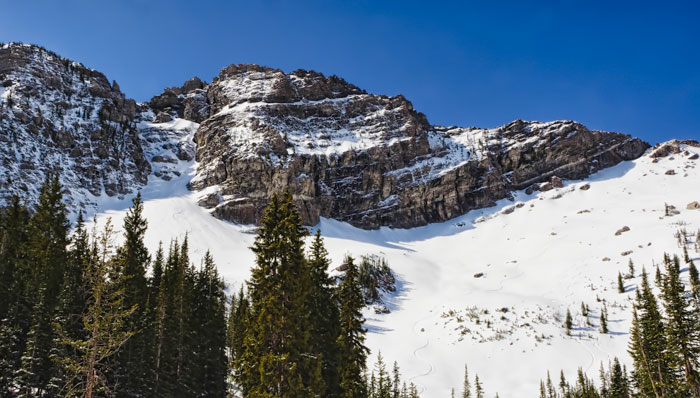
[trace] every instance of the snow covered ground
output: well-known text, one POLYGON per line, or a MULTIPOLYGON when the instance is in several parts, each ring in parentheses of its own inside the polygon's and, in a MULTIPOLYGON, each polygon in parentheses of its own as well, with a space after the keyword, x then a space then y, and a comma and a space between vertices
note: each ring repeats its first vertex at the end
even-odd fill
MULTIPOLYGON (((406 230, 383 229, 368 232, 334 220, 323 219, 319 224, 336 267, 345 255, 377 254, 386 258, 397 275, 399 290, 386 300, 391 313, 379 315, 367 309, 368 342, 374 360, 379 349, 387 362, 399 361, 404 377, 418 385, 423 397, 447 397, 451 387, 460 392, 464 364, 468 364, 472 378, 477 372, 489 396, 513 397, 536 396, 540 380, 549 369, 556 378, 560 369, 571 379, 579 366, 596 377, 600 364, 617 356, 629 363, 626 351, 635 285, 639 284, 642 265, 652 274, 665 251, 682 254, 673 235, 679 228, 686 228, 694 237, 700 227, 700 210, 686 210, 687 203, 700 200, 700 161, 688 160, 688 155, 678 154, 654 163, 648 156, 599 172, 586 181, 567 181, 562 188, 532 194, 516 193, 514 201, 502 200, 495 207, 474 211, 447 222, 406 230), (638 270, 633 278, 626 280, 626 293, 617 293, 617 272, 627 273, 630 257, 638 270), (610 334, 599 334, 599 316, 604 300, 607 304, 610 334), (562 326, 567 308, 572 312, 575 327, 569 337, 562 326), (664 203, 675 205, 681 214, 664 217, 664 203), (580 310, 582 301, 590 307, 589 327, 580 310), (631 230, 614 235, 624 225, 631 230), (665 173, 675 169, 675 176, 665 173), (579 189, 589 183, 589 190, 579 189)), ((168 182, 152 176, 142 194, 146 200, 145 213, 150 225, 145 239, 154 252, 162 239, 166 249, 170 238, 182 239, 187 233, 195 262, 209 249, 232 290, 248 277, 254 257, 249 249, 254 239, 253 228, 217 220, 196 203, 198 195, 187 190, 186 184, 195 175, 195 162, 181 162, 182 174, 168 182)), ((110 199, 101 203, 98 224, 110 217, 119 226, 131 201, 110 199)), ((700 257, 695 250, 690 250, 691 257, 700 257)))

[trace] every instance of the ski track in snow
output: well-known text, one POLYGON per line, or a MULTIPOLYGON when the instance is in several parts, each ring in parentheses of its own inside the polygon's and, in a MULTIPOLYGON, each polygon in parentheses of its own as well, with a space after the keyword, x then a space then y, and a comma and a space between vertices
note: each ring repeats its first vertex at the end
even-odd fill
MULTIPOLYGON (((367 345, 372 351, 367 369, 373 369, 379 349, 388 364, 397 361, 407 382, 413 380, 425 398, 449 396, 450 388, 461 389, 464 363, 468 366, 472 380, 477 373, 488 396, 516 397, 537 395, 540 379, 563 371, 568 380, 574 380, 579 366, 597 379, 597 367, 617 356, 623 364, 630 365, 627 346, 634 286, 640 282, 642 266, 653 273, 653 261, 658 264, 664 252, 680 253, 672 233, 683 226, 694 235, 700 227, 700 210, 685 210, 686 203, 700 199, 700 161, 689 161, 684 154, 674 154, 674 159, 662 158, 656 164, 647 156, 598 172, 587 179, 590 190, 580 190, 581 181, 566 181, 563 188, 533 193, 515 192, 513 201, 501 200, 494 207, 474 211, 446 222, 405 230, 386 228, 367 231, 333 220, 323 219, 315 228, 321 229, 335 269, 345 255, 377 254, 385 257, 400 279, 399 289, 388 301, 392 313, 379 315, 366 308, 367 345), (628 259, 632 258, 638 271, 634 279, 626 279, 627 291, 619 295, 615 284, 618 271, 626 272, 628 259), (604 336, 597 331, 602 299, 608 304, 610 334, 604 336), (565 335, 562 324, 567 308, 571 311, 575 325, 573 336, 565 335), (579 309, 582 301, 590 306, 591 327, 586 326, 579 309), (671 217, 663 216, 664 203, 674 204, 682 214, 671 217), (626 224, 631 230, 615 237, 614 232, 626 224), (502 210, 518 203, 524 204, 507 215, 502 210), (482 319, 481 324, 465 315, 469 310, 482 319), (668 169, 675 169, 675 175, 664 175, 668 169), (483 271, 482 279, 472 276, 483 271), (632 249, 630 256, 620 253, 632 249)), ((249 249, 254 239, 251 226, 239 225, 216 219, 196 204, 200 194, 186 190, 197 164, 183 161, 177 167, 183 174, 167 182, 152 177, 142 192, 145 215, 150 223, 145 242, 153 254, 161 241, 182 240, 187 233, 193 262, 197 265, 206 250, 210 250, 232 293, 248 278, 255 258, 249 249)), ((97 224, 112 216, 114 225, 120 226, 132 197, 120 201, 113 199, 101 201, 97 224)), ((689 247, 690 255, 698 262, 700 255, 689 247)), ((700 148, 687 148, 692 152, 700 152, 700 148)))

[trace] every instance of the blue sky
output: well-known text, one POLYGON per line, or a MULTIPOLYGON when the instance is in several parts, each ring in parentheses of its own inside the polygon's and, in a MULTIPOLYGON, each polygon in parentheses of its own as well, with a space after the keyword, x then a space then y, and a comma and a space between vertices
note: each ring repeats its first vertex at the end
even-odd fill
POLYGON ((593 128, 631 133, 653 143, 672 138, 700 138, 700 6, 698 2, 621 2, 575 1, 501 2, 323 1, 161 1, 151 0, 89 1, 64 0, 0 1, 3 17, 0 26, 0 40, 36 43, 99 70, 119 83, 124 93, 138 100, 146 100, 168 86, 179 85, 194 74, 209 81, 225 66, 234 63, 256 63, 291 71, 302 67, 340 76, 374 94, 403 94, 435 124, 494 127, 518 118, 529 120, 575 119, 593 128))

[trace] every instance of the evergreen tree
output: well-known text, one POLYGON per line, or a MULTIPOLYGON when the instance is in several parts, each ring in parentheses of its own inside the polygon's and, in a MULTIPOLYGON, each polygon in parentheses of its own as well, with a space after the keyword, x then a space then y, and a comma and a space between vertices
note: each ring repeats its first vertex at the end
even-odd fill
POLYGON ((698 357, 700 350, 698 323, 697 312, 695 314, 691 306, 691 301, 687 299, 684 286, 680 279, 680 262, 678 257, 674 255, 673 259, 666 258, 666 273, 661 291, 661 295, 665 313, 665 330, 667 342, 667 350, 666 354, 669 361, 669 365, 679 373, 684 376, 677 381, 676 390, 690 393, 694 396, 700 396, 700 380, 696 370, 698 366, 698 357))
POLYGON ((339 307, 338 298, 335 289, 335 281, 328 273, 330 262, 319 230, 317 230, 311 248, 308 264, 310 275, 310 288, 308 294, 308 304, 310 333, 313 337, 310 341, 312 352, 323 361, 322 377, 326 384, 325 397, 336 397, 340 393, 338 367, 339 357, 337 341, 339 334, 339 307))
POLYGON ((633 308, 633 319, 630 334, 629 352, 635 365, 632 374, 632 380, 639 394, 643 396, 669 396, 670 392, 669 388, 670 384, 668 360, 665 354, 666 341, 664 328, 656 299, 651 291, 647 279, 646 272, 642 269, 642 281, 641 290, 637 290, 636 302, 633 308))
POLYGON ((380 351, 377 356, 377 361, 375 365, 375 369, 373 373, 376 374, 376 384, 373 390, 372 398, 390 398, 392 393, 391 380, 386 368, 380 351))
POLYGON ((484 393, 483 388, 479 380, 478 373, 475 377, 474 386, 475 384, 475 398, 484 398, 484 393))
POLYGON ((462 398, 471 398, 471 388, 468 373, 468 369, 466 363, 464 366, 464 377, 463 381, 462 398))
POLYGON ((134 312, 135 307, 124 309, 124 294, 123 285, 125 277, 117 271, 119 266, 113 257, 114 249, 113 238, 114 232, 109 219, 103 231, 94 243, 92 262, 86 271, 85 278, 89 293, 88 307, 83 316, 86 334, 84 339, 66 339, 66 343, 79 352, 79 356, 65 358, 64 362, 71 375, 67 378, 67 395, 89 398, 107 392, 114 392, 114 384, 108 382, 106 375, 113 372, 109 360, 117 353, 133 334, 127 327, 126 319, 134 312))
POLYGON ((192 336, 195 340, 191 351, 193 358, 188 360, 191 376, 193 383, 190 389, 194 391, 194 396, 224 397, 226 393, 227 362, 226 357, 226 326, 225 311, 226 298, 224 290, 225 286, 218 274, 212 257, 208 251, 203 258, 201 270, 197 273, 194 288, 195 304, 190 323, 192 330, 192 336))
POLYGON ((618 271, 617 281, 617 285, 618 293, 622 294, 623 292, 624 294, 625 290, 623 279, 622 276, 618 271))
POLYGON ((308 234, 292 201, 291 195, 287 190, 281 199, 273 197, 261 220, 261 224, 253 248, 256 258, 249 287, 250 291, 252 312, 251 332, 246 336, 244 358, 239 362, 244 379, 242 386, 244 394, 260 397, 303 397, 321 394, 324 388, 320 375, 322 362, 312 354, 312 347, 309 340, 310 334, 308 307, 308 295, 310 287, 310 274, 304 254, 304 237, 308 234))
POLYGON ((629 274, 630 278, 633 278, 635 275, 635 267, 633 262, 631 258, 630 257, 628 264, 629 274))
POLYGON ((345 261, 347 268, 344 278, 341 284, 339 293, 341 305, 340 318, 340 334, 338 338, 340 353, 340 364, 339 371, 341 378, 340 386, 343 398, 361 398, 365 396, 366 387, 362 376, 366 366, 366 360, 369 350, 364 344, 366 331, 363 327, 364 319, 360 310, 365 307, 354 261, 351 257, 347 257, 345 261))
POLYGON ((605 307, 605 305, 601 311, 600 320, 600 332, 604 334, 608 334, 607 319, 607 311, 605 307))
POLYGON ((392 398, 400 398, 400 389, 401 379, 399 367, 397 362, 395 360, 394 363, 392 372, 393 376, 392 385, 392 395, 391 393, 392 398))
POLYGON ((123 286, 119 287, 124 290, 123 304, 125 309, 135 308, 134 312, 126 321, 126 327, 135 332, 134 336, 127 342, 117 357, 117 363, 114 376, 119 387, 119 394, 127 397, 136 396, 147 388, 153 377, 151 364, 153 353, 149 341, 153 338, 146 334, 153 329, 148 327, 149 321, 147 304, 149 293, 146 272, 150 259, 144 240, 148 224, 143 215, 143 203, 139 192, 132 202, 132 207, 128 210, 124 220, 124 244, 118 248, 116 256, 116 272, 122 275, 123 286))
POLYGON ((564 327, 565 325, 566 333, 566 334, 570 336, 571 335, 571 331, 573 324, 572 317, 570 311, 567 309, 566 317, 564 327))

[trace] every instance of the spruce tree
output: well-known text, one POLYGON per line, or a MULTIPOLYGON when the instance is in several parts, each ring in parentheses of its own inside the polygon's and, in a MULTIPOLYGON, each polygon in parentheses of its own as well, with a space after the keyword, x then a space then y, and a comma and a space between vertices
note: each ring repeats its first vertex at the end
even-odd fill
POLYGON ((365 397, 366 387, 362 376, 365 370, 367 357, 369 350, 364 344, 366 331, 363 326, 364 320, 361 311, 364 307, 364 301, 359 283, 357 271, 353 257, 346 257, 345 262, 347 269, 340 287, 339 295, 341 304, 340 319, 340 334, 338 338, 340 353, 340 365, 339 370, 340 376, 341 398, 360 398, 365 397))
POLYGON ((666 344, 664 327, 656 298, 651 291, 645 271, 642 269, 642 282, 641 289, 637 291, 636 301, 633 310, 633 319, 630 334, 629 352, 635 365, 632 374, 632 380, 639 394, 643 396, 668 396, 671 392, 668 387, 673 383, 669 377, 669 370, 668 359, 665 353, 666 344))
POLYGON ((572 317, 570 312, 567 308, 565 323, 564 325, 566 332, 566 333, 569 337, 571 335, 571 331, 573 324, 572 317))
POLYGON ((321 393, 324 388, 319 372, 322 364, 312 353, 308 308, 308 295, 310 287, 310 274, 304 252, 304 237, 308 234, 292 201, 291 195, 287 190, 281 199, 273 197, 261 220, 261 224, 253 248, 256 258, 256 265, 253 269, 249 287, 250 291, 252 312, 251 332, 245 337, 245 356, 239 363, 245 379, 242 385, 245 395, 264 397, 304 397, 321 393))
POLYGON ((672 259, 666 259, 666 274, 661 291, 662 302, 665 310, 665 330, 667 342, 667 356, 669 360, 669 365, 683 375, 682 380, 677 382, 677 390, 686 392, 696 396, 700 396, 700 381, 697 374, 698 360, 700 349, 698 323, 697 312, 694 313, 690 300, 688 300, 684 286, 680 279, 680 259, 675 255, 672 259))
POLYGON ((464 377, 463 381, 462 398, 471 398, 471 388, 468 373, 468 369, 466 363, 464 366, 464 377))
POLYGON ((66 358, 67 368, 71 374, 67 379, 67 391, 69 396, 77 395, 88 398, 105 393, 114 393, 115 384, 106 376, 114 372, 109 361, 135 333, 128 329, 126 320, 133 314, 136 307, 124 308, 124 294, 123 285, 125 277, 118 270, 119 266, 113 257, 114 249, 114 233, 111 223, 108 219, 103 231, 94 243, 93 256, 85 274, 85 278, 89 293, 88 306, 83 315, 83 321, 86 329, 85 338, 65 341, 80 354, 75 357, 66 358))
POLYGON ((137 396, 141 392, 145 390, 153 378, 151 365, 153 353, 149 341, 153 337, 146 334, 153 330, 149 326, 147 301, 149 296, 148 283, 146 276, 146 270, 150 262, 150 257, 144 241, 148 223, 143 216, 143 203, 139 192, 132 202, 132 207, 128 210, 123 222, 124 244, 117 249, 116 259, 117 272, 122 275, 124 296, 123 301, 124 309, 136 308, 134 312, 126 321, 127 328, 135 332, 134 336, 127 342, 117 357, 117 364, 114 375, 116 383, 119 387, 119 394, 126 397, 137 396))
POLYGON ((607 311, 605 307, 605 306, 601 309, 600 320, 600 332, 604 334, 608 334, 607 319, 607 311))
POLYGON ((483 388, 479 380, 478 373, 475 377, 474 386, 475 384, 475 398, 484 398, 484 393, 483 388))
POLYGON ((622 294, 623 292, 624 294, 625 290, 623 279, 621 273, 618 272, 617 281, 617 285, 618 293, 622 294))
POLYGON ((322 376, 326 386, 324 397, 335 397, 339 395, 338 352, 337 340, 339 335, 339 306, 338 299, 335 289, 335 281, 328 273, 330 262, 319 229, 317 231, 312 244, 308 261, 310 276, 310 283, 308 295, 308 303, 310 335, 314 337, 310 339, 311 351, 322 360, 323 365, 322 376))

